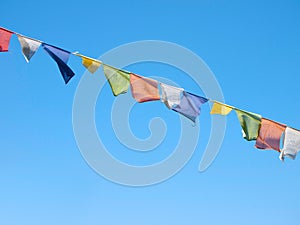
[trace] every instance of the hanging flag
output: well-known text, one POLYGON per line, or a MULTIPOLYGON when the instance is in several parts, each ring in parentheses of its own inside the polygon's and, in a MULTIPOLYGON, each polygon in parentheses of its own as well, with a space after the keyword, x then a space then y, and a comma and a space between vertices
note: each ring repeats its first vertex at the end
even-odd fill
POLYGON ((17 36, 22 48, 22 52, 27 62, 28 63, 31 58, 35 53, 37 51, 41 44, 41 42, 35 40, 19 35, 17 35, 17 36))
POLYGON ((201 109, 201 105, 207 102, 208 100, 209 99, 192 94, 188 92, 183 91, 183 95, 181 99, 179 104, 172 109, 173 110, 183 115, 194 122, 195 122, 198 115, 200 115, 201 109))
POLYGON ((264 118, 262 118, 261 122, 261 126, 259 131, 259 135, 256 141, 256 143, 255 147, 259 149, 272 149, 276 150, 280 152, 280 140, 284 130, 285 130, 286 126, 286 125, 281 124, 264 118))
POLYGON ((162 97, 161 99, 164 104, 170 109, 172 109, 174 105, 178 105, 180 102, 181 97, 181 93, 182 93, 184 89, 171 86, 166 84, 160 83, 161 88, 162 92, 162 97))
POLYGON ((101 62, 97 60, 91 58, 80 54, 78 53, 76 53, 74 54, 82 58, 82 65, 92 73, 95 73, 97 69, 101 66, 101 62))
POLYGON ((226 116, 227 115, 232 111, 233 107, 227 105, 216 101, 212 101, 214 102, 210 114, 218 114, 226 116))
POLYGON ((117 69, 113 67, 103 64, 103 70, 106 77, 109 83, 112 90, 114 96, 125 93, 127 92, 130 84, 130 73, 122 70, 117 69))
POLYGON ((3 28, 0 28, 0 52, 7 52, 9 47, 10 40, 13 33, 13 32, 7 30, 3 28))
POLYGON ((281 153, 279 157, 283 162, 284 158, 284 157, 288 157, 292 159, 295 159, 297 154, 300 149, 300 131, 289 127, 286 127, 284 135, 283 146, 282 150, 281 148, 281 153))
POLYGON ((132 96, 136 101, 140 103, 148 101, 160 100, 160 97, 158 87, 158 82, 155 80, 139 76, 131 73, 130 76, 130 84, 131 88, 132 96))
POLYGON ((67 84, 71 78, 75 75, 73 71, 71 69, 67 64, 69 58, 71 53, 67 51, 54 46, 49 45, 44 43, 42 43, 42 46, 44 49, 52 58, 57 64, 65 82, 67 84))
POLYGON ((244 111, 237 109, 235 109, 235 111, 240 122, 244 139, 248 140, 249 141, 255 140, 257 139, 260 126, 261 122, 261 115, 256 114, 249 112, 244 111))

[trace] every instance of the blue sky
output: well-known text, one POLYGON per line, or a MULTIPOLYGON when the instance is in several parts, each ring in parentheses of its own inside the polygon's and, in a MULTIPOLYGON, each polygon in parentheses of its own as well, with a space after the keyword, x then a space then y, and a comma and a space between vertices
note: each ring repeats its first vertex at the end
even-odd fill
MULTIPOLYGON (((24 60, 16 36, 11 39, 10 52, 0 54, 1 73, 0 92, 1 107, 0 166, 0 225, 69 224, 158 224, 299 224, 299 199, 297 192, 300 187, 298 172, 300 168, 299 159, 280 162, 276 151, 260 151, 254 148, 254 142, 245 142, 241 136, 239 123, 234 113, 228 115, 226 135, 218 157, 205 173, 198 173, 198 165, 206 145, 210 128, 210 118, 208 105, 204 106, 198 123, 202 130, 197 149, 188 164, 176 175, 163 183, 147 187, 135 188, 115 184, 101 177, 90 168, 81 155, 73 135, 72 118, 72 107, 77 85, 85 71, 79 58, 71 57, 70 64, 76 75, 66 87, 53 60, 41 48, 28 65, 24 60)), ((99 1, 77 2, 52 0, 48 2, 36 1, 21 2, 12 0, 3 2, 0 16, 1 26, 72 51, 78 50, 84 54, 97 58, 107 51, 120 45, 139 40, 162 40, 176 43, 189 49, 201 57, 214 73, 222 89, 227 103, 259 114, 300 129, 298 98, 299 94, 300 26, 300 1, 178 1, 153 1, 149 2, 133 1, 99 1)), ((110 118, 110 106, 114 99, 107 84, 103 89, 104 97, 96 107, 98 129, 108 129, 102 140, 110 147, 113 155, 121 160, 138 165, 146 165, 163 159, 173 151, 170 147, 178 136, 178 114, 168 111, 160 102, 140 104, 134 108, 130 120, 133 131, 140 139, 149 136, 148 123, 150 118, 158 116, 163 118, 170 127, 164 145, 149 153, 137 153, 123 147, 114 138, 110 139, 111 127, 106 123, 110 118), (136 122, 135 118, 146 118, 144 122, 140 119, 136 122)), ((129 70, 145 76, 159 75, 172 80, 191 92, 202 94, 190 79, 180 79, 180 71, 155 63, 144 63, 130 66, 129 70)))

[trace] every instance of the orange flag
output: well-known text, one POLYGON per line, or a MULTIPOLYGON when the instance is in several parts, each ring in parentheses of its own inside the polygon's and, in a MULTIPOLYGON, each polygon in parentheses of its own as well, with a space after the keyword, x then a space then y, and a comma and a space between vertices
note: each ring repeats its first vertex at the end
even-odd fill
POLYGON ((286 125, 282 124, 263 118, 262 118, 261 122, 261 126, 259 131, 259 135, 256 141, 256 143, 255 147, 259 149, 272 149, 276 150, 280 152, 280 140, 283 133, 286 127, 286 125))
POLYGON ((136 101, 140 103, 148 101, 160 100, 160 97, 158 87, 158 82, 155 80, 154 80, 136 75, 134 74, 130 74, 130 84, 131 88, 132 96, 136 101))

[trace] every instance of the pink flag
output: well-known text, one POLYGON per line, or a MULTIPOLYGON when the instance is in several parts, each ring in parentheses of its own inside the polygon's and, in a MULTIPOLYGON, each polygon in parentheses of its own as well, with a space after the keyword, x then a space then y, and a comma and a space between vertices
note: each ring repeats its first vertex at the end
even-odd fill
POLYGON ((7 52, 8 50, 10 40, 13 33, 13 32, 6 30, 7 29, 0 28, 0 52, 7 52))
POLYGON ((263 118, 262 118, 261 122, 261 126, 259 131, 259 135, 256 141, 256 143, 255 147, 259 149, 272 149, 276 150, 280 152, 280 140, 283 133, 286 127, 287 126, 282 124, 263 118))
POLYGON ((148 101, 160 100, 160 97, 158 87, 158 82, 155 80, 154 80, 136 75, 134 74, 130 74, 130 82, 132 95, 135 100, 140 103, 148 101))

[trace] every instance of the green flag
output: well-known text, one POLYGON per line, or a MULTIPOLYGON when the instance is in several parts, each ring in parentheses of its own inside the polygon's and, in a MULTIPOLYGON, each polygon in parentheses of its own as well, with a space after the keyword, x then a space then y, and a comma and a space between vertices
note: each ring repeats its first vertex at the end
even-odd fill
POLYGON ((259 133, 259 131, 262 116, 257 114, 252 113, 236 109, 235 110, 235 111, 242 127, 243 135, 244 138, 249 141, 258 139, 257 138, 259 133))
POLYGON ((109 83, 111 88, 114 95, 115 96, 119 95, 120 94, 126 93, 129 87, 130 83, 130 73, 122 70, 117 69, 113 67, 103 64, 103 70, 106 77, 109 83))

